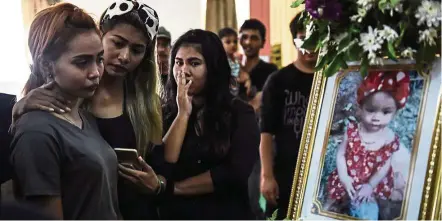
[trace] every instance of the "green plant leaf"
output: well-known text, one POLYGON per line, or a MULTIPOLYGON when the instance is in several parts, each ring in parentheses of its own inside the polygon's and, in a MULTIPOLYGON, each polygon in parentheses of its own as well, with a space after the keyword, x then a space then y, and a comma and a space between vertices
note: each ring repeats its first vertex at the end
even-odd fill
POLYGON ((400 1, 401 0, 390 0, 391 6, 394 8, 400 1))
POLYGON ((324 76, 328 77, 332 76, 338 72, 341 67, 346 66, 346 64, 343 58, 343 56, 342 54, 334 57, 333 61, 327 66, 324 72, 324 76))
POLYGON ((328 61, 330 57, 333 57, 334 53, 330 53, 330 52, 328 53, 323 56, 318 57, 318 61, 315 67, 315 70, 318 71, 322 69, 323 69, 324 66, 328 63, 330 62, 328 61))
POLYGON ((388 5, 388 1, 386 0, 380 0, 378 3, 378 7, 381 11, 383 14, 385 10, 387 5, 388 5))
POLYGON ((295 8, 299 6, 304 3, 304 0, 297 0, 293 2, 292 1, 291 8, 295 8))
POLYGON ((361 75, 364 77, 368 74, 368 69, 369 63, 367 55, 364 55, 361 63, 360 70, 361 75))
POLYGON ((394 43, 394 45, 396 48, 399 47, 405 34, 405 33, 409 26, 409 23, 405 21, 401 21, 399 24, 400 31, 400 35, 399 36, 394 43))
POLYGON ((306 39, 301 47, 305 49, 311 50, 315 50, 316 47, 318 43, 319 39, 319 32, 315 31, 314 31, 308 39, 306 39))
POLYGON ((395 61, 397 61, 397 58, 394 45, 393 46, 393 42, 389 41, 391 42, 388 42, 387 46, 388 48, 388 52, 387 54, 389 58, 395 61))
POLYGON ((350 32, 356 34, 360 34, 361 30, 358 28, 354 26, 350 26, 350 32))
POLYGON ((354 44, 350 46, 346 52, 347 60, 350 61, 356 61, 360 60, 360 56, 362 51, 363 51, 361 47, 358 44, 354 44))
POLYGON ((347 36, 342 39, 339 43, 338 47, 338 51, 340 52, 346 47, 349 45, 352 39, 351 40, 351 35, 348 34, 347 36))

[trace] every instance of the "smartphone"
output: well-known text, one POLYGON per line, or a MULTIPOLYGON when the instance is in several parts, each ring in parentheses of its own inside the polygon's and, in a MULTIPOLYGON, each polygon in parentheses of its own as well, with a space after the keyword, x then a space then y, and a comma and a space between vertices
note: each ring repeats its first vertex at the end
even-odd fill
POLYGON ((113 150, 115 150, 119 163, 132 168, 137 167, 139 163, 138 158, 139 157, 138 153, 136 149, 122 148, 116 148, 113 150))

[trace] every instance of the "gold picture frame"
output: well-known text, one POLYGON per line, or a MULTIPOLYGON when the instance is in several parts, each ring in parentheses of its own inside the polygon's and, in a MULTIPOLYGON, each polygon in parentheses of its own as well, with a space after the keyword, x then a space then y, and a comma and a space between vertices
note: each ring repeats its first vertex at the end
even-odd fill
MULTIPOLYGON (((440 101, 441 97, 441 93, 440 64, 435 64, 432 71, 427 74, 420 74, 426 81, 420 105, 420 112, 417 121, 417 126, 413 143, 411 166, 407 183, 406 192, 407 194, 401 205, 401 219, 434 219, 441 218, 440 211, 442 182, 440 181, 442 177, 441 172, 442 163, 441 156, 441 128, 440 123, 442 114, 440 101), (429 154, 425 162, 427 162, 427 170, 424 185, 426 192, 420 196, 422 202, 420 205, 419 215, 412 214, 407 216, 408 202, 411 192, 415 198, 416 193, 412 191, 420 191, 414 189, 411 184, 414 178, 413 173, 417 159, 418 146, 422 145, 420 139, 424 136, 430 138, 428 134, 421 134, 421 129, 424 123, 428 128, 428 121, 433 118, 431 126, 433 130, 431 137, 431 147, 427 148, 429 154), (431 113, 430 106, 434 111, 438 106, 438 110, 431 113)), ((317 194, 319 177, 322 172, 322 167, 327 137, 330 132, 330 122, 334 114, 335 100, 329 101, 336 98, 338 91, 339 77, 345 75, 346 72, 357 71, 360 66, 350 66, 347 70, 331 78, 326 78, 319 72, 315 74, 312 87, 309 106, 307 109, 305 122, 294 177, 288 211, 287 218, 295 220, 302 219, 319 219, 321 215, 334 219, 356 219, 353 217, 339 214, 325 213, 327 214, 315 213, 314 201, 317 194), (318 130, 325 134, 322 138, 318 136, 318 130), (306 192, 310 198, 312 199, 306 199, 306 192), (319 126, 320 120, 322 127, 319 126), (329 121, 327 124, 323 121, 329 121), (312 159, 314 163, 312 167, 312 159), (319 166, 319 168, 311 169, 319 166), (312 215, 310 218, 308 214, 312 215)), ((408 63, 391 64, 380 67, 371 67, 370 70, 378 69, 383 70, 394 69, 415 70, 415 65, 408 63)))

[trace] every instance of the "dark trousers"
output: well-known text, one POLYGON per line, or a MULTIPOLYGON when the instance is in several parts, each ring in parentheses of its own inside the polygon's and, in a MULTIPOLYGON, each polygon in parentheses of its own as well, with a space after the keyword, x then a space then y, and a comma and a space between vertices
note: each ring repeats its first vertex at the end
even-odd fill
POLYGON ((276 165, 274 170, 275 178, 278 184, 279 190, 279 198, 277 201, 277 206, 272 206, 268 204, 266 210, 266 216, 270 218, 277 208, 277 220, 281 220, 286 219, 289 205, 292 186, 293 182, 294 170, 294 166, 290 166, 287 164, 285 165, 276 165))
POLYGON ((252 212, 254 215, 255 219, 260 220, 265 220, 265 216, 264 212, 261 208, 259 203, 260 195, 260 171, 261 167, 259 159, 255 164, 253 168, 252 173, 250 174, 248 182, 249 200, 252 212))

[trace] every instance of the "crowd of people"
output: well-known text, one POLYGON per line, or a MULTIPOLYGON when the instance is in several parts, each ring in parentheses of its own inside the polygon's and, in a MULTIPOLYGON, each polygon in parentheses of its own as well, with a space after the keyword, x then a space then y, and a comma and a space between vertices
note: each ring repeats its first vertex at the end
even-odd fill
MULTIPOLYGON (((15 103, 10 114, 5 114, 10 122, 9 139, 2 139, 1 149, 7 148, 10 173, 4 174, 13 180, 16 202, 8 213, 2 213, 11 206, 3 203, 0 217, 12 219, 11 211, 37 209, 32 218, 83 219, 264 219, 277 210, 278 219, 286 218, 292 182, 317 55, 294 45, 297 59, 279 71, 275 65, 260 59, 260 52, 266 40, 266 27, 257 19, 246 20, 238 31, 227 27, 216 33, 198 29, 190 30, 180 36, 173 42, 169 31, 160 26, 161 19, 152 7, 134 0, 115 1, 103 13, 98 24, 83 10, 70 3, 59 3, 37 13, 30 28, 28 43, 33 62, 29 78, 23 91, 24 97, 15 103), (139 156, 133 165, 122 164, 115 148, 135 149, 139 156), (259 205, 260 194, 266 199, 268 205, 264 208, 259 205), (238 41, 244 54, 238 54, 238 41)), ((299 15, 290 22, 290 30, 295 42, 303 41, 306 29, 299 15)))

